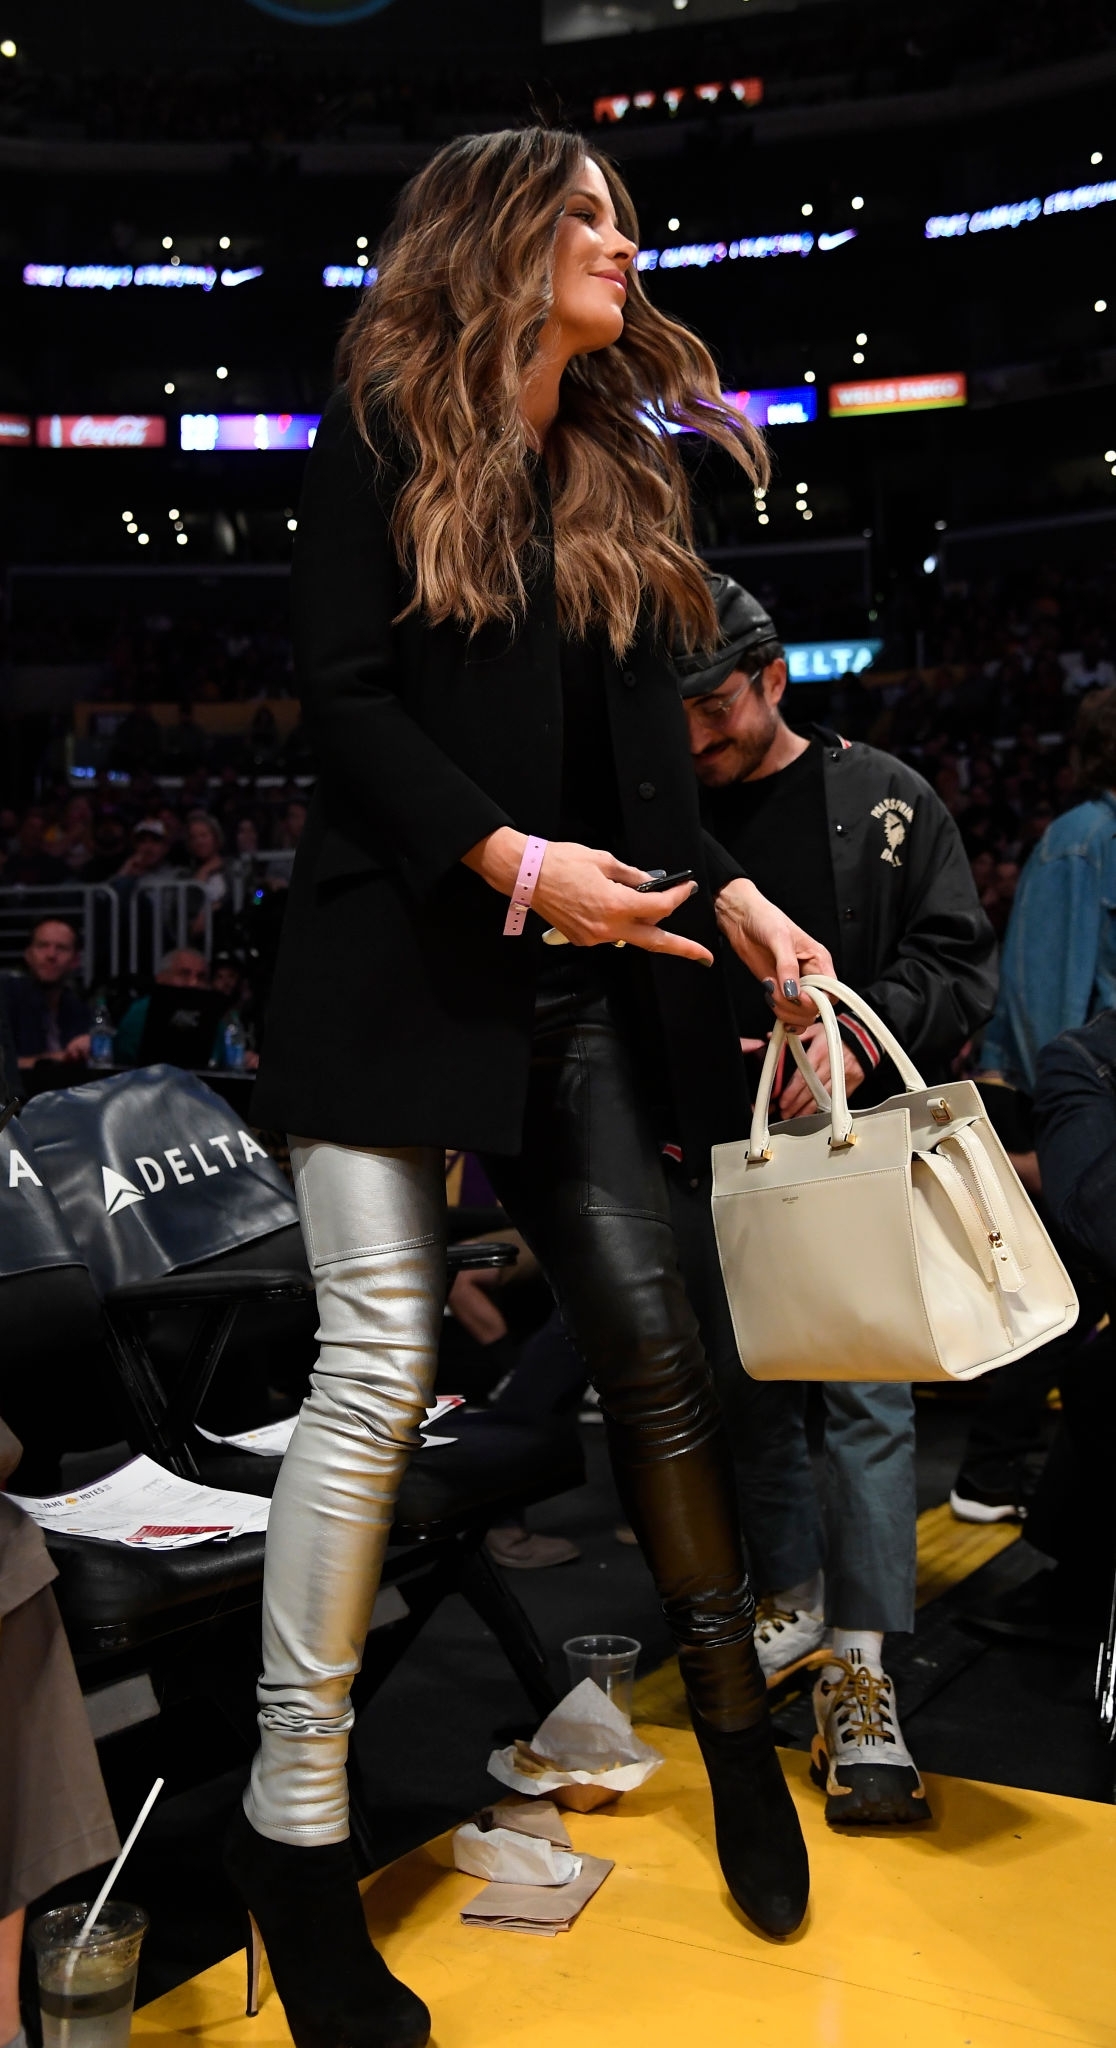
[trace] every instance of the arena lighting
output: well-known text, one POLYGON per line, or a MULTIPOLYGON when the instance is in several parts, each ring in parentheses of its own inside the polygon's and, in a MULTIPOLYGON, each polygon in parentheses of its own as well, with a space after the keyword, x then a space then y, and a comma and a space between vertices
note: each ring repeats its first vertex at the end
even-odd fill
POLYGON ((866 333, 862 331, 857 334, 855 338, 857 346, 866 346, 868 338, 866 333))
POLYGON ((1109 463, 1116 462, 1116 449, 1110 449, 1104 453, 1104 460, 1109 463))
POLYGON ((853 352, 852 358, 853 364, 861 365, 865 360, 864 352, 858 349, 853 352))
POLYGON ((378 275, 377 269, 370 265, 367 269, 352 265, 329 265, 324 268, 322 274, 322 283, 328 288, 362 287, 375 283, 378 275))
POLYGON ((814 370, 806 370, 804 373, 804 381, 808 384, 812 385, 816 382, 814 370))
POLYGON ((138 533, 138 524, 134 521, 130 520, 126 527, 127 534, 134 535, 138 533))
POLYGON ((723 397, 755 425, 767 427, 810 423, 816 419, 816 392, 807 386, 800 386, 724 392, 723 397))
POLYGON ((1016 228, 1039 218, 1091 210, 1098 206, 1116 202, 1116 180, 1052 192, 1040 201, 1036 196, 1027 200, 1003 204, 975 212, 931 217, 925 222, 924 235, 926 239, 949 239, 1006 228, 1016 228))
POLYGON ((231 246, 231 238, 227 236, 222 236, 219 240, 219 247, 223 250, 228 250, 231 246))
POLYGON ((865 202, 863 196, 854 196, 851 200, 851 207, 855 212, 863 209, 865 202))
POLYGON ((804 217, 808 217, 812 216, 814 209, 812 203, 806 202, 801 207, 801 212, 804 217))
POLYGON ((32 423, 29 416, 0 414, 0 447, 28 446, 32 444, 32 423))
POLYGON ((178 508, 170 508, 168 511, 168 517, 173 521, 178 521, 181 515, 178 508))
POLYGON ((291 517, 286 521, 287 530, 292 533, 296 532, 298 523, 297 518, 291 517))
POLYGON ((142 546, 149 544, 150 536, 146 533, 140 533, 137 537, 138 544, 142 546))
POLYGON ((1094 151, 1090 157, 1090 162, 1092 166, 1099 165, 1103 160, 1103 153, 1099 151, 1094 151))
POLYGON ((104 416, 92 415, 68 416, 50 415, 36 418, 36 442, 39 447, 62 448, 126 448, 161 447, 166 444, 166 421, 163 417, 136 415, 104 416))
POLYGON ((359 250, 366 250, 368 246, 368 236, 361 235, 356 238, 356 245, 359 250))
POLYGON ((167 381, 164 385, 164 391, 165 395, 173 395, 176 387, 173 381, 167 381))
POLYGON ((10 60, 15 58, 18 52, 16 43, 10 39, 4 39, 0 44, 0 56, 10 60))
POLYGON ((669 232, 677 232, 680 226, 680 222, 678 218, 672 216, 667 223, 669 232))
POLYGON ((22 271, 23 283, 33 287, 112 290, 130 287, 169 288, 198 287, 208 294, 219 280, 222 287, 231 288, 263 276, 263 266, 254 266, 240 270, 224 269, 219 273, 213 266, 186 264, 175 258, 168 264, 119 265, 89 264, 71 266, 61 265, 27 264, 22 271))
POLYGON ((185 452, 208 452, 223 450, 251 452, 305 450, 313 446, 320 415, 275 414, 183 415, 180 422, 180 447, 185 452))
POLYGON ((938 373, 920 376, 868 380, 831 385, 829 389, 829 417, 849 416, 957 407, 967 404, 967 385, 964 373, 938 373))
POLYGON ((1104 313, 1107 309, 1107 301, 1102 298, 1095 301, 1093 310, 1097 313, 1104 313))
POLYGON ((164 249, 169 251, 173 246, 173 238, 170 236, 164 236, 162 239, 162 246, 164 249))
POLYGON ((225 381, 228 376, 228 370, 226 366, 222 365, 217 367, 215 374, 218 380, 225 381))
POLYGON ((814 236, 807 232, 745 238, 729 242, 698 243, 640 250, 635 260, 636 271, 704 268, 729 260, 758 259, 791 254, 807 256, 814 247, 814 236))
POLYGON ((922 566, 923 573, 927 576, 931 576, 936 572, 938 565, 938 557, 934 554, 929 554, 923 559, 922 566))
POLYGON ((847 642, 823 642, 788 644, 785 649, 789 679, 793 682, 809 682, 835 679, 846 674, 858 674, 870 666, 883 647, 882 639, 866 639, 847 642))
POLYGON ((947 521, 943 519, 939 519, 934 522, 934 530, 938 532, 942 532, 947 530, 947 521))
MULTIPOLYGON (((809 423, 816 418, 816 392, 806 385, 758 390, 721 392, 724 402, 742 414, 753 424, 762 428, 809 423)), ((663 422, 649 406, 643 414, 652 425, 671 434, 689 433, 691 429, 669 422, 663 422)), ((761 491, 756 494, 759 500, 766 494, 761 491)))
POLYGON ((176 541, 178 545, 183 546, 188 543, 188 538, 184 531, 176 534, 176 541))
MULTIPOLYGON (((690 88, 669 88, 661 94, 651 90, 600 96, 593 103, 594 121, 598 124, 620 122, 632 107, 647 112, 661 100, 671 116, 676 114, 690 88)), ((691 87, 697 98, 706 104, 714 104, 726 93, 742 105, 755 106, 763 100, 764 84, 762 78, 750 77, 719 82, 713 81, 691 87)))

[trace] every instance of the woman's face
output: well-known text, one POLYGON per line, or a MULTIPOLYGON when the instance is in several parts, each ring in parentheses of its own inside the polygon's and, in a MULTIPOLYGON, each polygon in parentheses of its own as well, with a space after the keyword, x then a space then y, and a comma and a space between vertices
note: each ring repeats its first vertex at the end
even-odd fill
POLYGON ((615 343, 623 332, 628 273, 637 248, 617 227, 611 195, 600 167, 591 159, 586 159, 567 193, 557 231, 552 274, 553 308, 551 319, 561 331, 563 347, 572 355, 593 352, 615 343))
POLYGON ((190 820, 187 830, 187 844, 190 855, 201 864, 214 856, 217 850, 215 839, 211 827, 202 819, 190 820))
POLYGON ((258 850, 259 837, 257 829, 253 821, 245 819, 240 821, 237 827, 236 838, 237 853, 243 854, 252 853, 258 850))

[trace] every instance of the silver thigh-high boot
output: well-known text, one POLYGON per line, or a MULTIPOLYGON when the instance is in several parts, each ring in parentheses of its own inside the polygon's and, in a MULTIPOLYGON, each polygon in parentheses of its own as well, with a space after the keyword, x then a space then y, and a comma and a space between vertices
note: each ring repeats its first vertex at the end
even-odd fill
POLYGON ((305 1843, 339 1842, 349 1834, 345 1759, 352 1718, 349 1683, 359 1669, 398 1491, 433 1384, 445 1293, 444 1155, 431 1148, 369 1150, 292 1139, 291 1157, 303 1235, 318 1297, 320 1357, 276 1486, 267 1535, 263 1603, 263 1672, 258 1693, 261 1740, 244 1806, 254 1829, 271 1839, 305 1843))
POLYGON ((275 1489, 267 1536, 263 1612, 263 1671, 258 1692, 261 1743, 243 1805, 235 1814, 225 1845, 225 1869, 248 1912, 248 2012, 255 2011, 262 1945, 297 2048, 425 2048, 431 2019, 423 2000, 393 1977, 368 1937, 348 1834, 346 1755, 352 1717, 349 1689, 362 1657, 400 1482, 433 1384, 444 1297, 444 1154, 431 1148, 368 1150, 292 1139, 291 1154, 301 1221, 319 1305, 321 1354, 275 1489))

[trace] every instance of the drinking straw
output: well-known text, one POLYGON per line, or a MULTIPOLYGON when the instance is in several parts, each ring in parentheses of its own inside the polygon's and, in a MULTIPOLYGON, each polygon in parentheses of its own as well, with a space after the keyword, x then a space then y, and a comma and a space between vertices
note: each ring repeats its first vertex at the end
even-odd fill
POLYGON ((164 1779, 160 1777, 155 1781, 121 1850, 91 1908, 75 1940, 74 1947, 79 1949, 87 1940, 126 1860, 164 1784, 164 1779))

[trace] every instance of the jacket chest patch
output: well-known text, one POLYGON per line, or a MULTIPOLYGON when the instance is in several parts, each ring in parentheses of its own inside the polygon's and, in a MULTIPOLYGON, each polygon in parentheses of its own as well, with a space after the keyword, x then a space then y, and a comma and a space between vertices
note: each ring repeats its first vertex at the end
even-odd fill
POLYGON ((903 799, 889 796, 872 808, 871 817, 881 821, 885 843, 880 854, 881 860, 896 868, 903 866, 900 850, 906 840, 909 826, 913 823, 914 813, 913 807, 903 799))

